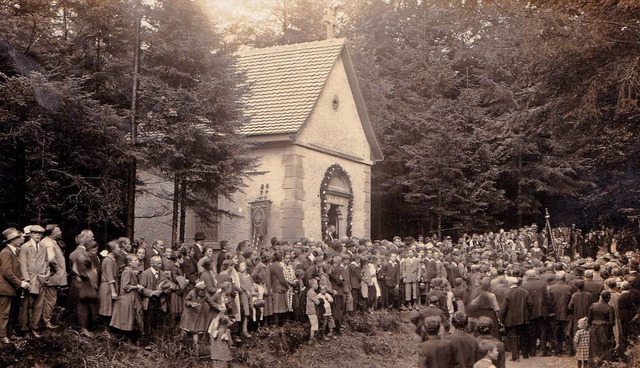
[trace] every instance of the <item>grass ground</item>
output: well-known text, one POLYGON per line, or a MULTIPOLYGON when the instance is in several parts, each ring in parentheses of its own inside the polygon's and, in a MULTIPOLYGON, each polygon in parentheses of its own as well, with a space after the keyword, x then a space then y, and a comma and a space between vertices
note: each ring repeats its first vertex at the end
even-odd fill
MULTIPOLYGON (((353 318, 348 330, 334 340, 320 341, 313 345, 308 344, 308 328, 298 324, 287 324, 282 328, 262 330, 233 350, 234 360, 231 366, 235 368, 270 368, 275 367, 298 368, 318 368, 331 367, 350 368, 373 367, 413 368, 418 366, 416 351, 419 341, 406 314, 377 312, 353 318)), ((29 338, 21 340, 12 345, 0 347, 0 368, 11 367, 19 368, 28 367, 46 368, 87 367, 209 367, 208 346, 203 342, 200 347, 200 355, 196 353, 191 340, 172 331, 156 338, 149 345, 133 344, 128 338, 104 331, 97 334, 93 341, 81 336, 69 327, 45 332, 42 338, 29 338)), ((518 362, 507 362, 507 368, 567 368, 577 366, 574 357, 535 357, 518 362)), ((629 367, 640 367, 640 351, 636 350, 629 367)))

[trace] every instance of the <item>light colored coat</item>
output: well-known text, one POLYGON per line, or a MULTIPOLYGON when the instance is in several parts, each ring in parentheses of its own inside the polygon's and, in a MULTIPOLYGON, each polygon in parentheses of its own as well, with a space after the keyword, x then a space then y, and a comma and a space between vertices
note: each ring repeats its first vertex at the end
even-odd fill
POLYGON ((45 244, 47 251, 47 255, 48 259, 51 255, 51 252, 53 252, 54 257, 48 261, 51 263, 56 263, 56 270, 55 274, 51 275, 49 281, 48 286, 65 286, 68 284, 65 259, 63 251, 55 240, 49 237, 45 237, 41 242, 41 244, 45 244))
POLYGON ((414 257, 412 258, 405 258, 400 264, 400 275, 405 283, 414 283, 420 281, 421 267, 420 260, 414 257))
POLYGON ((37 247, 33 239, 22 246, 18 256, 20 262, 21 276, 22 280, 28 282, 30 286, 29 292, 33 294, 39 294, 42 287, 48 284, 50 276, 50 272, 48 260, 48 253, 46 248, 46 244, 40 243, 37 247))

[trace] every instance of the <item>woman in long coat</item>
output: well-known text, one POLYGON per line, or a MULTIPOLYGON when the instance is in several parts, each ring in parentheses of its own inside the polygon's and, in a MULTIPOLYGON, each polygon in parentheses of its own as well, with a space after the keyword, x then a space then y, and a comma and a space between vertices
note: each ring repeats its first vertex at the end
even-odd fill
POLYGON ((101 280, 98 292, 98 302, 99 308, 98 315, 111 318, 113 310, 114 301, 118 299, 118 268, 114 253, 119 249, 118 241, 112 241, 107 244, 108 252, 101 265, 102 270, 101 275, 101 280))
POLYGON ((272 300, 274 319, 274 324, 279 325, 280 321, 280 315, 287 312, 287 296, 286 294, 290 286, 284 275, 283 255, 281 251, 276 251, 274 255, 274 260, 269 267, 270 285, 272 296, 272 300))
POLYGON ((144 288, 138 284, 138 277, 136 269, 139 267, 140 260, 134 254, 127 256, 127 265, 123 270, 120 282, 120 294, 119 298, 115 303, 110 326, 123 331, 143 331, 143 314, 140 293, 144 288))
POLYGON ((486 278, 481 281, 477 296, 469 305, 467 309, 470 325, 474 327, 479 318, 484 317, 490 318, 493 322, 493 327, 491 333, 495 338, 500 338, 500 335, 498 327, 498 315, 500 308, 495 294, 490 289, 490 280, 486 278))
POLYGON ((588 321, 591 327, 591 331, 590 342, 591 346, 590 353, 598 367, 601 361, 610 359, 611 354, 615 348, 615 342, 613 332, 613 327, 615 323, 615 315, 614 308, 608 304, 611 298, 611 293, 607 289, 601 292, 599 302, 593 303, 589 310, 588 317, 588 321))

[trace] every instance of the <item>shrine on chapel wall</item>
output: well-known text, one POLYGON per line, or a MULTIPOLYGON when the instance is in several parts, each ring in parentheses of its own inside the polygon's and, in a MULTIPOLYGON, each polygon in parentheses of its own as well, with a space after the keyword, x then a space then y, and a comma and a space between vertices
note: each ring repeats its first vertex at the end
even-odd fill
MULTIPOLYGON (((262 246, 270 245, 270 238, 292 241, 305 237, 321 240, 343 236, 370 236, 371 224, 371 166, 383 157, 369 120, 345 39, 330 39, 329 40, 251 50, 239 54, 236 67, 244 74, 248 89, 243 99, 247 121, 240 133, 255 145, 250 154, 260 160, 258 170, 265 173, 247 180, 243 193, 238 193, 230 200, 220 199, 217 207, 239 215, 233 219, 222 215, 213 226, 205 226, 192 214, 188 214, 184 238, 188 243, 199 230, 206 233, 208 242, 227 240, 234 245, 243 240, 262 246)), ((171 239, 170 214, 167 221, 139 218, 136 222, 136 237, 171 239)), ((161 206, 156 198, 154 203, 141 197, 137 206, 142 213, 161 206)))

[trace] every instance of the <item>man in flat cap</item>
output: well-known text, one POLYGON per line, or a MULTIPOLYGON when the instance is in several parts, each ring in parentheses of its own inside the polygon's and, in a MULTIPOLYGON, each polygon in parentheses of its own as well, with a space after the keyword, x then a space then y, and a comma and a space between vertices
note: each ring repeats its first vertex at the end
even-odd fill
POLYGON ((14 330, 14 323, 18 321, 19 301, 19 289, 27 290, 29 287, 29 283, 25 281, 21 281, 20 266, 17 254, 21 246, 24 242, 23 234, 15 228, 8 228, 2 232, 4 242, 6 246, 0 253, 0 338, 4 344, 11 344, 10 336, 14 330))
POLYGON ((29 228, 31 239, 23 245, 18 256, 20 262, 21 276, 22 281, 29 282, 29 294, 26 301, 27 307, 21 310, 20 320, 21 329, 25 332, 31 331, 35 337, 40 337, 37 331, 39 323, 41 319, 44 306, 44 296, 43 289, 48 283, 51 274, 49 264, 49 258, 46 243, 41 243, 45 232, 44 228, 38 225, 33 225, 29 228))

